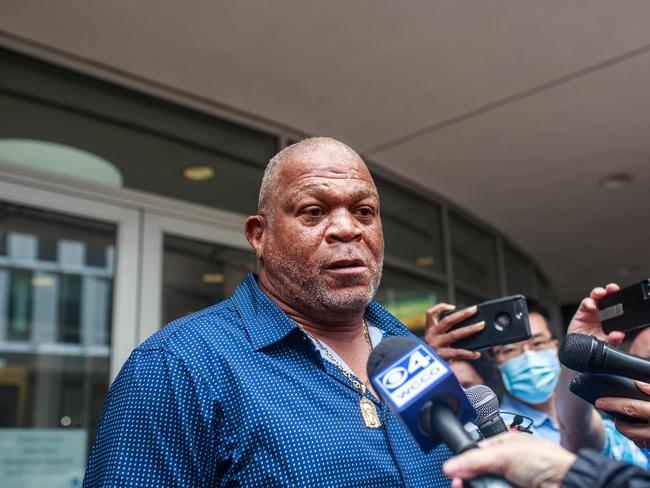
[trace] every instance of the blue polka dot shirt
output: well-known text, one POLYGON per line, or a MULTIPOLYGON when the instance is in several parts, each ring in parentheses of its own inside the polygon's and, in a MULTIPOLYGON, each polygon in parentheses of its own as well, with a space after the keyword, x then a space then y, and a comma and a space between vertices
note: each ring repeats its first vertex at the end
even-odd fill
MULTIPOLYGON (((85 476, 83 487, 241 486, 414 487, 450 486, 441 465, 451 454, 443 444, 426 455, 391 411, 366 393, 375 403, 384 427, 366 428, 359 409, 360 394, 334 364, 324 359, 313 343, 258 287, 255 276, 249 273, 230 298, 194 314, 172 322, 136 348, 111 386, 85 476)), ((411 335, 403 325, 375 301, 367 309, 365 319, 387 335, 411 335)))

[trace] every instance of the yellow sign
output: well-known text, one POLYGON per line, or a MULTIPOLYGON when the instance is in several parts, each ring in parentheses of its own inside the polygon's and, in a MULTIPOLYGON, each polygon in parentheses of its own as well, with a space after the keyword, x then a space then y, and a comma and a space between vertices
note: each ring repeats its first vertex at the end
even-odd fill
POLYGON ((396 317, 412 331, 421 331, 425 328, 426 322, 426 311, 431 307, 437 303, 436 297, 433 293, 428 295, 401 299, 395 299, 387 301, 383 304, 388 311, 396 317))

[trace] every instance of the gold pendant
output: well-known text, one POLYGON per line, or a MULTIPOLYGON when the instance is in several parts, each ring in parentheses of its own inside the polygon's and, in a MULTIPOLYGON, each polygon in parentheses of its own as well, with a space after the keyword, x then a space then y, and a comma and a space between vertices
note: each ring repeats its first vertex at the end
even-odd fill
POLYGON ((380 419, 375 406, 371 400, 364 396, 362 396, 359 406, 364 420, 365 426, 369 428, 378 428, 382 426, 380 419))

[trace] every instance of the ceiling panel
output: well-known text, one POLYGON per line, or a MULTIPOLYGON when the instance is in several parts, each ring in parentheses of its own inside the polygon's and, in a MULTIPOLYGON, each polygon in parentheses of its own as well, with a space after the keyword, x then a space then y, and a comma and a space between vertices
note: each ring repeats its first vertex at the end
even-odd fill
POLYGON ((646 251, 650 238, 650 220, 647 215, 650 190, 650 93, 647 88, 650 77, 650 54, 648 54, 504 107, 441 130, 376 155, 375 160, 389 168, 431 188, 435 188, 452 201, 459 201, 474 214, 497 227, 534 256, 553 279, 558 291, 566 300, 585 292, 586 283, 598 284, 607 281, 640 279, 650 271, 650 254, 646 251), (633 174, 635 179, 629 187, 613 190, 603 189, 598 183, 605 175, 624 172, 633 174), (640 269, 636 275, 621 276, 619 271, 622 265, 632 265, 640 269))

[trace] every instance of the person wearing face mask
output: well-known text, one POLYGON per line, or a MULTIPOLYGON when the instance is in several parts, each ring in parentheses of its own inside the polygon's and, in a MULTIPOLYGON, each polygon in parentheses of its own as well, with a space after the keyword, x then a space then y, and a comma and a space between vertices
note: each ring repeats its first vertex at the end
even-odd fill
POLYGON ((492 354, 505 388, 505 394, 501 402, 501 410, 532 418, 535 435, 560 443, 560 434, 553 395, 559 378, 560 368, 557 352, 558 340, 553 337, 549 327, 546 312, 536 301, 527 300, 531 333, 531 338, 525 341, 493 347, 492 354))
MULTIPOLYGON (((531 338, 525 341, 494 347, 491 352, 506 392, 500 403, 500 412, 529 417, 532 421, 533 435, 550 440, 576 453, 583 448, 590 448, 615 460, 630 462, 646 469, 650 467, 648 459, 635 443, 618 432, 610 419, 605 419, 589 404, 570 392, 568 386, 575 374, 560 365, 558 357, 558 340, 552 336, 547 310, 535 300, 527 299, 531 332, 531 338)), ((461 338, 453 336, 458 330, 450 330, 455 324, 476 313, 476 307, 471 307, 439 319, 443 311, 455 309, 454 305, 439 303, 427 312, 427 327, 424 339, 444 360, 475 359, 480 355, 476 352, 454 348, 453 343, 461 338)), ((582 303, 571 323, 568 332, 592 333, 594 321, 602 331, 595 301, 607 294, 603 288, 597 288, 582 303)), ((483 329, 484 324, 480 322, 465 328, 470 335, 483 329)), ((623 339, 613 332, 608 339, 615 346, 623 339)), ((504 415, 507 424, 509 419, 504 415)))
POLYGON ((506 391, 501 403, 501 410, 531 418, 533 434, 557 443, 574 452, 586 447, 594 449, 613 459, 625 461, 647 468, 648 460, 636 445, 617 431, 612 421, 604 418, 589 404, 570 393, 558 357, 558 340, 552 336, 547 311, 536 301, 527 299, 531 332, 531 338, 525 341, 492 348, 492 353, 506 391), (564 400, 571 396, 570 400, 557 404, 558 395, 564 400))

